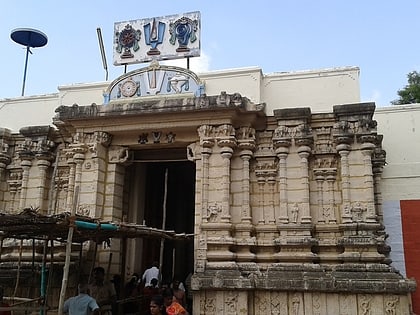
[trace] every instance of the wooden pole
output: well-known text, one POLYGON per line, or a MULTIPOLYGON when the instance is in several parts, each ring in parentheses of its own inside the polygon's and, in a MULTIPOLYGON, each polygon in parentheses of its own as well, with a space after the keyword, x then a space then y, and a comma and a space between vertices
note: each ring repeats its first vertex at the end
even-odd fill
POLYGON ((3 237, 0 237, 0 263, 2 259, 1 257, 2 255, 3 245, 3 237))
POLYGON ((110 280, 110 271, 112 260, 112 255, 113 255, 111 251, 109 254, 107 269, 106 272, 106 280, 110 280))
POLYGON ((54 241, 52 238, 50 241, 50 265, 48 279, 47 284, 45 297, 45 301, 44 305, 48 305, 48 294, 51 284, 53 276, 53 272, 54 256, 54 241))
MULTIPOLYGON (((164 193, 163 204, 162 209, 163 207, 162 226, 162 230, 165 230, 166 222, 166 212, 167 192, 168 172, 168 171, 167 167, 165 171, 164 186, 164 193)), ((159 283, 161 283, 162 279, 162 272, 163 260, 164 242, 164 238, 161 238, 160 245, 160 251, 159 270, 159 283)))
MULTIPOLYGON (((47 253, 48 243, 48 239, 44 241, 43 252, 42 264, 41 269, 41 276, 40 295, 42 300, 43 305, 45 305, 46 295, 46 265, 47 253)), ((44 310, 40 310, 40 315, 42 315, 44 314, 44 310)))
POLYGON ((93 270, 95 267, 96 261, 97 249, 98 245, 96 240, 95 242, 94 253, 93 255, 91 268, 89 274, 88 283, 91 283, 91 278, 93 271, 93 270))
POLYGON ((20 274, 21 261, 22 255, 23 243, 23 239, 21 239, 20 242, 19 256, 18 267, 16 278, 15 289, 14 288, 13 299, 16 296, 17 290, 19 286, 20 274))
MULTIPOLYGON (((66 252, 64 268, 63 273, 62 283, 59 301, 58 315, 63 315, 63 308, 65 299, 68 280, 69 269, 71 257, 72 242, 74 230, 74 223, 75 222, 71 221, 69 227, 66 248, 66 252)), ((77 206, 80 187, 76 185, 75 192, 75 197, 73 201, 73 206, 71 212, 71 220, 73 220, 75 215, 77 206)))

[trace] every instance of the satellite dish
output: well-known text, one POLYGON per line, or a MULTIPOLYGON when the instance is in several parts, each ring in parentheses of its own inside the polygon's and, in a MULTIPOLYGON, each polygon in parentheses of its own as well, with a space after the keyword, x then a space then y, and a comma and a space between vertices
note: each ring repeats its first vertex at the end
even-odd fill
POLYGON ((26 77, 28 58, 29 53, 32 53, 29 48, 35 48, 42 47, 46 45, 48 41, 47 36, 39 30, 28 28, 19 28, 11 31, 11 39, 15 42, 26 47, 26 57, 25 62, 23 82, 22 89, 22 96, 24 96, 24 93, 26 77))

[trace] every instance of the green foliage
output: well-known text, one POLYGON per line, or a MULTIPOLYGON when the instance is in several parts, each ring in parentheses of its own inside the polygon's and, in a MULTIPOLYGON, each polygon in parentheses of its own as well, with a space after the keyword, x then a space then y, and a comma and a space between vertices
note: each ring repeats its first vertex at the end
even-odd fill
POLYGON ((399 99, 392 101, 391 104, 396 105, 409 104, 416 103, 420 103, 420 73, 416 71, 411 71, 407 76, 408 80, 408 84, 402 89, 397 91, 398 96, 399 94, 399 99))

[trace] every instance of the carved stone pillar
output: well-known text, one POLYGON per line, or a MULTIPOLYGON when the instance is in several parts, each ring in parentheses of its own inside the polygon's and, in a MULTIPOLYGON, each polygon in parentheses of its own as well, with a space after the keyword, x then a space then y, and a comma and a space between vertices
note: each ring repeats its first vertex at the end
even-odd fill
POLYGON ((75 178, 76 166, 75 160, 73 158, 74 154, 75 153, 70 150, 66 152, 67 162, 68 166, 69 164, 68 182, 66 204, 67 211, 71 211, 73 203, 74 191, 75 178))
POLYGON ((372 161, 372 157, 373 151, 375 147, 374 140, 375 142, 375 136, 371 135, 361 136, 362 145, 361 147, 363 156, 364 168, 364 175, 365 189, 366 197, 365 197, 367 209, 366 218, 366 222, 373 223, 377 222, 376 210, 375 209, 374 190, 372 161))
POLYGON ((318 218, 317 222, 322 224, 325 223, 325 218, 323 214, 324 203, 323 198, 324 198, 323 193, 323 185, 325 180, 324 171, 321 169, 315 169, 314 172, 315 179, 317 184, 317 196, 318 214, 318 218))
POLYGON ((39 178, 38 197, 38 207, 45 212, 46 212, 47 209, 43 207, 45 193, 46 183, 47 170, 51 164, 47 159, 38 159, 37 161, 37 165, 39 169, 39 174, 40 180, 39 178))
POLYGON ((20 198, 19 205, 20 210, 24 209, 26 205, 27 192, 28 188, 29 172, 32 164, 33 156, 32 152, 24 151, 26 152, 21 152, 19 155, 21 159, 22 177, 20 198))
POLYGON ((9 153, 9 142, 11 137, 11 133, 9 129, 4 128, 0 128, 0 209, 7 209, 6 205, 6 201, 4 199, 4 195, 7 188, 5 184, 6 182, 6 169, 8 165, 9 165, 11 161, 11 157, 9 153))
POLYGON ((10 158, 7 154, 3 153, 0 153, 0 207, 2 209, 6 209, 5 205, 4 196, 4 191, 5 187, 1 184, 5 182, 4 178, 7 165, 9 164, 11 159, 10 158))
POLYGON ((285 224, 289 223, 288 210, 287 185, 287 158, 289 151, 290 144, 290 140, 286 140, 279 142, 275 142, 275 146, 277 146, 276 150, 276 154, 279 160, 279 191, 280 207, 279 224, 285 224))
POLYGON ((202 211, 202 217, 206 222, 208 219, 207 214, 207 210, 209 206, 209 158, 212 152, 212 148, 203 147, 201 151, 202 163, 201 189, 201 193, 202 199, 201 197, 202 211))
POLYGON ((232 156, 233 150, 230 146, 222 146, 221 151, 221 155, 223 159, 224 169, 222 180, 222 192, 223 196, 222 201, 222 205, 221 222, 226 223, 230 223, 231 216, 230 213, 230 160, 232 156))
POLYGON ((253 154, 251 150, 243 150, 240 154, 241 158, 243 162, 243 166, 242 175, 243 173, 242 182, 242 207, 241 224, 249 224, 252 222, 250 202, 250 181, 249 183, 250 177, 249 173, 250 171, 249 162, 253 154))
POLYGON ((255 260, 258 264, 258 268, 266 268, 276 260, 273 256, 276 250, 276 246, 273 241, 278 235, 277 227, 275 223, 276 213, 276 206, 275 202, 278 201, 275 181, 277 173, 276 155, 275 155, 272 143, 272 132, 264 131, 258 133, 258 141, 254 155, 252 166, 254 173, 251 180, 252 186, 252 193, 254 197, 251 201, 252 207, 252 222, 256 225, 254 226, 255 236, 255 241, 256 245, 254 250, 256 254, 255 260))
POLYGON ((297 139, 298 149, 297 151, 300 158, 301 169, 302 191, 302 196, 301 201, 302 199, 301 208, 302 213, 301 216, 301 224, 311 224, 311 220, 309 199, 309 194, 310 190, 309 187, 309 172, 308 157, 310 156, 311 148, 310 146, 311 140, 307 139, 297 139))
POLYGON ((233 153, 233 148, 236 144, 235 137, 235 129, 230 125, 221 125, 216 128, 208 125, 203 125, 198 130, 200 137, 200 144, 207 148, 213 143, 217 143, 221 159, 216 156, 211 164, 210 155, 215 154, 210 150, 200 150, 205 152, 204 158, 208 159, 208 166, 203 166, 203 175, 204 183, 202 186, 207 192, 202 192, 207 199, 203 200, 205 205, 207 204, 206 214, 203 218, 201 229, 206 233, 201 238, 199 242, 201 247, 207 246, 207 266, 211 268, 217 268, 220 266, 235 265, 234 259, 235 255, 230 249, 234 243, 232 236, 232 227, 230 209, 230 159, 233 153))
POLYGON ((280 174, 279 178, 281 199, 285 197, 287 204, 283 204, 283 200, 280 200, 281 210, 278 224, 279 236, 275 240, 278 250, 274 255, 278 262, 283 263, 302 263, 306 262, 311 263, 316 259, 316 254, 312 252, 312 247, 316 244, 316 240, 312 236, 313 226, 310 205, 309 160, 312 151, 313 137, 310 124, 311 116, 311 112, 309 108, 290 108, 275 110, 274 115, 277 120, 278 126, 274 132, 273 141, 279 161, 280 174), (293 182, 293 188, 289 187, 289 182, 293 182), (286 176, 286 170, 291 170, 286 176), (285 208, 287 206, 287 212, 285 208))
MULTIPOLYGON (((73 158, 76 164, 75 171, 75 180, 74 185, 75 183, 75 190, 77 186, 78 187, 80 188, 81 183, 82 169, 82 165, 84 161, 85 157, 84 151, 85 152, 84 148, 77 148, 76 151, 76 153, 73 158)), ((79 200, 74 200, 75 203, 79 202, 77 201, 79 200)))
POLYGON ((253 228, 250 201, 250 161, 253 156, 253 151, 255 147, 255 129, 244 127, 238 131, 238 146, 240 150, 240 155, 242 162, 242 193, 241 216, 241 221, 235 227, 236 251, 236 260, 239 262, 251 262, 255 260, 255 254, 251 252, 251 247, 255 245, 255 239, 252 235, 253 228))
POLYGON ((336 176, 337 172, 336 169, 327 169, 326 172, 327 189, 328 201, 328 209, 330 210, 325 210, 324 212, 324 216, 326 219, 326 223, 333 224, 337 223, 335 209, 335 205, 334 188, 334 184, 336 181, 336 176))
POLYGON ((341 174, 342 198, 341 219, 341 223, 345 224, 352 223, 351 206, 350 185, 350 181, 349 162, 348 158, 351 148, 349 144, 351 140, 350 137, 339 137, 336 139, 337 143, 336 149, 340 156, 341 174))
POLYGON ((85 152, 87 151, 87 147, 85 145, 75 144, 70 147, 68 154, 68 163, 70 167, 69 176, 69 183, 67 199, 67 207, 70 212, 75 206, 77 210, 78 199, 75 199, 76 197, 77 190, 80 189, 82 172, 82 165, 84 161, 85 157, 85 152))
POLYGON ((198 128, 198 132, 200 137, 201 157, 201 200, 202 218, 203 222, 207 222, 208 220, 207 212, 209 207, 209 159, 212 153, 212 148, 214 145, 214 140, 213 135, 214 131, 214 127, 207 125, 203 125, 198 128))
POLYGON ((377 209, 378 221, 383 223, 382 196, 380 190, 380 183, 385 163, 386 152, 382 149, 380 145, 382 140, 382 136, 378 136, 378 146, 375 150, 372 160, 373 169, 374 187, 374 194, 375 204, 377 209))

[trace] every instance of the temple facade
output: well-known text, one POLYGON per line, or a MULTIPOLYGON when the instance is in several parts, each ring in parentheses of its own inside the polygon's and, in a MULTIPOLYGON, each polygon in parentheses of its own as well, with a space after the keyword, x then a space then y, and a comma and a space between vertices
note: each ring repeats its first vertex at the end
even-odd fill
MULTIPOLYGON (((412 314, 411 294, 416 290, 415 280, 407 278, 392 266, 383 209, 382 178, 386 160, 382 134, 378 133, 374 103, 360 103, 357 68, 330 69, 326 71, 263 75, 260 69, 230 70, 199 75, 187 69, 153 63, 147 67, 129 72, 108 83, 62 88, 63 94, 17 99, 12 102, 15 106, 41 102, 52 124, 30 123, 15 130, 14 121, 0 130, 0 208, 2 212, 17 213, 26 208, 32 208, 45 215, 74 210, 79 214, 112 222, 129 222, 195 235, 191 241, 171 242, 144 239, 114 240, 95 249, 90 245, 76 246, 71 257, 75 267, 92 264, 107 266, 110 273, 127 276, 145 269, 151 261, 161 259, 163 280, 168 281, 175 275, 183 279, 191 272, 194 314, 288 314, 292 315, 349 314, 412 314), (47 112, 54 108, 54 117, 47 112)), ((15 261, 33 263, 32 242, 23 243, 27 256, 18 253, 16 240, 3 239, 1 258, 2 267, 15 261)), ((55 263, 63 264, 65 247, 57 243, 55 263)), ((42 254, 38 253, 34 261, 40 261, 42 254)))

